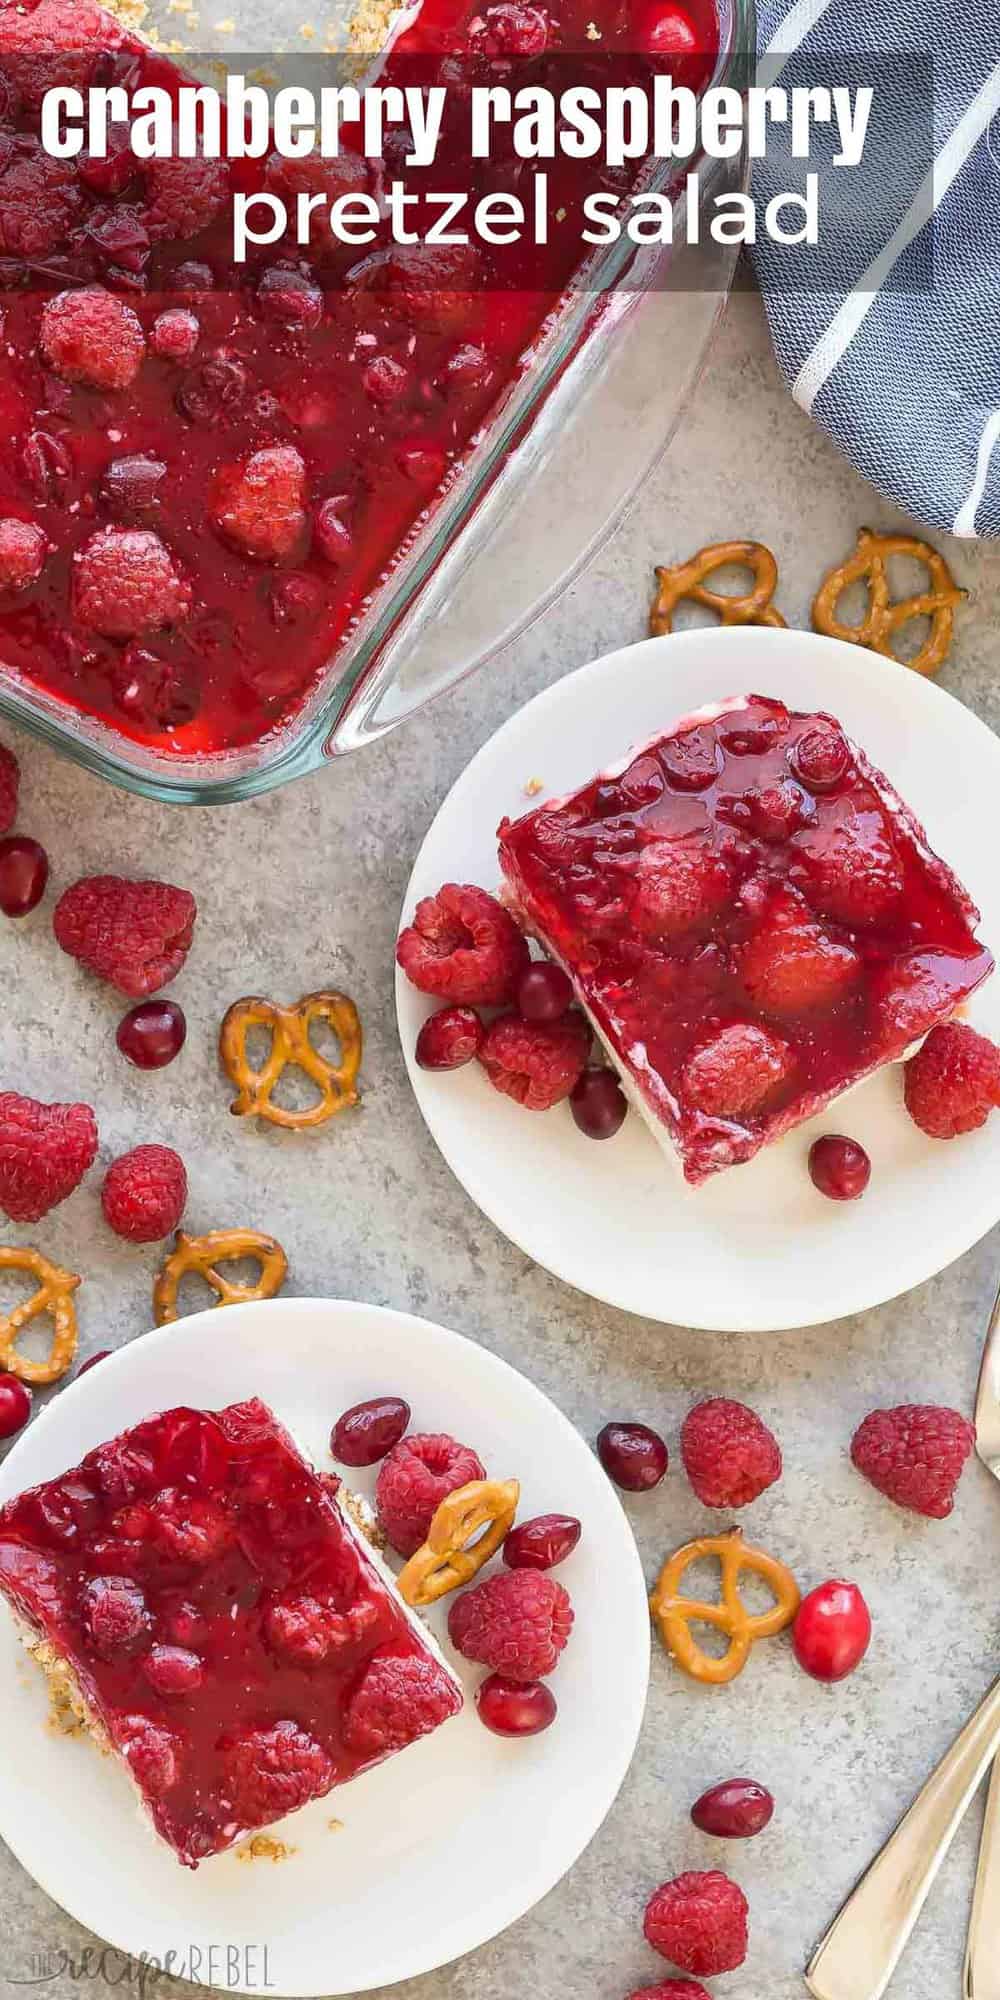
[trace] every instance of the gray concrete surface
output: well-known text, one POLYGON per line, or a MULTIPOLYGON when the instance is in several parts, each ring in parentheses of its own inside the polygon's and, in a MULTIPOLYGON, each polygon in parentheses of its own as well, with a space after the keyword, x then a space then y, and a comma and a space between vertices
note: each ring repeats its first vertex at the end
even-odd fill
MULTIPOLYGON (((507 1936, 447 1971, 399 1989, 400 2000, 615 2000, 668 1972, 642 1942, 639 1918, 649 1888, 682 1868, 716 1865, 721 1851, 689 1826, 688 1806, 710 1781, 745 1771, 773 1787, 779 1812, 763 1839, 724 1856, 752 1900, 752 1952, 744 1970, 719 1983, 728 2000, 798 2000, 807 1950, 996 1670, 1000 1494, 978 1466, 969 1471, 952 1521, 927 1524, 898 1514, 852 1475, 845 1449, 855 1423, 876 1402, 935 1398, 969 1408, 1000 1244, 987 1242, 909 1299, 821 1331, 760 1338, 696 1334, 619 1315, 560 1285, 499 1237, 449 1175, 424 1129, 407 1084, 394 1027, 390 966, 398 910, 411 859, 435 808, 468 759, 517 704, 580 663, 643 632, 652 564, 726 535, 754 534, 780 553, 784 612, 801 625, 820 571, 852 546, 857 525, 895 519, 792 405, 776 376, 756 299, 735 300, 680 438, 626 523, 577 585, 507 657, 383 745, 287 791, 236 809, 172 811, 117 794, 25 738, 15 743, 24 768, 22 825, 50 848, 57 884, 85 870, 161 871, 195 889, 202 910, 195 951, 174 990, 189 1014, 190 1042, 177 1065, 151 1078, 127 1069, 114 1051, 115 999, 56 952, 48 903, 21 927, 0 930, 0 1079, 46 1098, 84 1096, 100 1108, 103 1158, 147 1138, 177 1144, 190 1165, 193 1229, 250 1221, 277 1233, 290 1251, 293 1291, 342 1294, 407 1307, 459 1328, 526 1369, 591 1437, 610 1414, 641 1414, 675 1439, 686 1408, 707 1391, 747 1397, 775 1427, 785 1447, 785 1479, 750 1512, 747 1525, 809 1580, 845 1572, 862 1582, 875 1612, 876 1639, 864 1672, 836 1691, 806 1681, 781 1645, 762 1652, 730 1690, 704 1691, 683 1680, 656 1649, 648 1716, 635 1764, 608 1822, 569 1878, 507 1936), (364 1110, 305 1141, 232 1124, 213 1050, 222 1006, 247 990, 289 997, 331 982, 357 996, 367 1027, 364 1110)), ((101 1224, 94 1175, 38 1238, 88 1279, 80 1303, 85 1352, 144 1332, 155 1253, 119 1246, 101 1224)), ((91 1941, 0 1851, 0 1995, 31 1987, 47 2000, 101 1987, 76 1957, 91 1941)), ((894 2000, 957 2000, 977 1827, 972 1813, 894 1985, 894 2000)), ((944 682, 996 726, 1000 710, 993 665, 1000 579, 1000 551, 955 546, 955 569, 975 593, 944 682)), ((629 1506, 647 1570, 705 1519, 677 1472, 654 1495, 629 1506)))

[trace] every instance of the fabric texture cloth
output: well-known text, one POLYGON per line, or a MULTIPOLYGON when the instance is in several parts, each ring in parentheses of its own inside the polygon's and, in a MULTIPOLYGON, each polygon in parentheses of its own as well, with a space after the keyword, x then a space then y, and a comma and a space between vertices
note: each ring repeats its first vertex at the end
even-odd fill
POLYGON ((797 401, 824 428, 863 475, 893 501, 933 529, 963 536, 1000 537, 1000 0, 980 0, 974 8, 946 0, 897 0, 890 10, 869 0, 759 0, 760 83, 782 86, 870 82, 874 92, 871 125, 860 166, 835 166, 836 135, 821 132, 808 162, 794 160, 782 127, 752 172, 758 207, 780 190, 803 189, 806 171, 818 174, 820 245, 792 247, 761 239, 752 253, 779 363, 797 401))

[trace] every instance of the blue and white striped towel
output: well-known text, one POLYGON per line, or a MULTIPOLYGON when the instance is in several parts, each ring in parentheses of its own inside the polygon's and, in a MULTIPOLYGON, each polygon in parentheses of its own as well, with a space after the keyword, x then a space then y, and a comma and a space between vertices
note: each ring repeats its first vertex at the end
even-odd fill
MULTIPOLYGON (((798 403, 826 430, 864 476, 900 506, 936 530, 966 536, 1000 537, 1000 0, 760 0, 759 45, 766 82, 821 82, 824 57, 859 80, 869 58, 877 71, 876 108, 861 167, 839 171, 813 157, 820 174, 821 244, 819 253, 759 243, 754 260, 780 365, 798 403), (847 200, 854 219, 822 248, 823 213, 847 200), (933 61, 933 92, 928 85, 927 61, 933 61)), ((780 140, 754 170, 757 198, 795 185, 803 170, 784 156, 780 140)))

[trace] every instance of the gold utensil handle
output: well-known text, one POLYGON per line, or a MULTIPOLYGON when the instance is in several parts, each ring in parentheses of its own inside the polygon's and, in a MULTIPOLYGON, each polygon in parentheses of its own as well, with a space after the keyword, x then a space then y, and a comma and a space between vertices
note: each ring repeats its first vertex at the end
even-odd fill
POLYGON ((965 1811, 1000 1745, 1000 1684, 999 1680, 956 1740, 840 1912, 806 1970, 806 1984, 816 2000, 881 2000, 965 1811))
POLYGON ((1000 2000, 1000 1759, 994 1765, 983 1830, 970 1927, 964 1986, 966 2000, 1000 2000))

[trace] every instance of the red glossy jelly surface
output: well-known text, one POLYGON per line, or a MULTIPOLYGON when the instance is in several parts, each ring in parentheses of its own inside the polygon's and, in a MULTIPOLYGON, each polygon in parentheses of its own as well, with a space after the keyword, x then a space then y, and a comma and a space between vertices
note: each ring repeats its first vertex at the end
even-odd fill
POLYGON ((570 972, 600 1031, 677 1148, 691 1183, 747 1158, 950 1015, 991 972, 994 959, 974 935, 979 913, 891 786, 829 716, 789 712, 780 702, 755 695, 718 704, 645 745, 622 767, 500 829, 500 861, 530 928, 570 972))
MULTIPOLYGON (((372 163, 349 151, 328 162, 137 162, 124 144, 112 161, 51 162, 36 139, 41 81, 152 82, 175 89, 180 72, 130 38, 90 0, 37 0, 34 8, 0 7, 0 67, 26 86, 0 92, 0 425, 6 444, 0 466, 0 576, 0 658, 19 675, 165 753, 191 756, 255 743, 280 728, 305 700, 514 380, 581 259, 570 228, 552 228, 549 246, 393 249, 387 228, 364 250, 335 244, 328 228, 307 249, 281 242, 233 266, 230 190, 367 192, 407 172, 393 156, 372 163), (133 316, 113 327, 99 298, 98 369, 79 369, 79 294, 98 287, 133 316), (40 68, 39 50, 67 51, 40 68)), ((524 52, 593 51, 594 0, 560 0, 556 8, 506 4, 483 11, 470 0, 428 0, 395 46, 379 82, 419 58, 424 81, 457 61, 459 83, 481 66, 524 52)), ((530 194, 533 164, 516 159, 471 165, 460 89, 433 176, 435 187, 530 194)), ((601 56, 645 47, 649 0, 615 0, 598 8, 601 56)), ((686 7, 699 49, 672 64, 676 79, 699 87, 711 72, 718 35, 711 0, 686 7)), ((552 165, 550 211, 570 210, 581 191, 577 164, 552 165)))
POLYGON ((95 1450, 72 1473, 23 1494, 0 1511, 0 1592, 73 1668, 88 1704, 132 1772, 158 1831, 188 1866, 224 1849, 244 1830, 271 1823, 421 1735, 461 1707, 461 1694, 416 1633, 339 1514, 332 1481, 313 1472, 263 1403, 254 1400, 211 1415, 181 1408, 159 1415, 95 1450), (363 1688, 373 1665, 379 1682, 393 1681, 389 1697, 373 1704, 363 1688), (409 1711, 396 1685, 410 1673, 417 1683, 409 1711))

